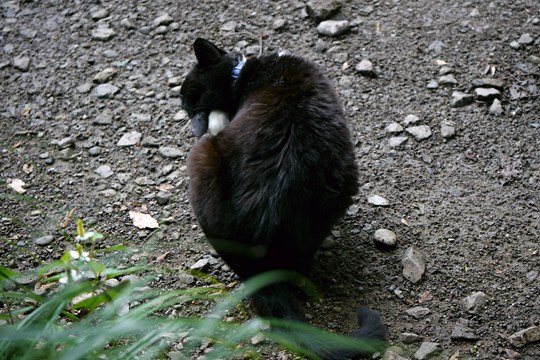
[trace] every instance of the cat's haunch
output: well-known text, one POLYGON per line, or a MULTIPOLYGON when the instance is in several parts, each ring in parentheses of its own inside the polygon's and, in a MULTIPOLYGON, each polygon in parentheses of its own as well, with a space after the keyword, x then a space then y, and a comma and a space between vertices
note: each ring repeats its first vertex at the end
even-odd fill
MULTIPOLYGON (((358 173, 353 146, 344 113, 332 84, 315 64, 299 57, 277 53, 250 58, 245 62, 241 54, 227 53, 205 39, 196 39, 194 46, 197 63, 184 81, 181 91, 183 106, 191 119, 194 135, 201 137, 191 150, 188 159, 190 186, 189 195, 196 217, 209 241, 226 263, 243 279, 271 270, 285 270, 307 274, 317 251, 336 223, 345 213, 358 189, 358 173)), ((300 320, 302 316, 296 310, 287 285, 276 285, 263 290, 253 298, 260 315, 300 320)), ((357 335, 363 337, 384 338, 385 329, 377 313, 366 309, 357 335)), ((324 359, 344 359, 354 357, 360 353, 334 351, 324 346, 314 348, 307 339, 303 344, 324 359)))

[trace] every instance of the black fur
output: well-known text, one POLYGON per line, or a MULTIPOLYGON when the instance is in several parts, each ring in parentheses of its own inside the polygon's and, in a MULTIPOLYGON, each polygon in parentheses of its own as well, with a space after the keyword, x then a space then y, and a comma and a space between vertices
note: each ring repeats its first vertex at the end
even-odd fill
MULTIPOLYGON (((220 110, 229 114, 230 124, 216 136, 205 136, 192 148, 188 160, 188 170, 190 181, 190 200, 197 218, 209 241, 224 260, 242 279, 270 270, 283 269, 305 274, 310 270, 315 254, 335 223, 343 216, 358 188, 358 171, 349 132, 343 111, 332 84, 314 64, 296 56, 273 54, 251 58, 247 61, 236 80, 232 78, 232 70, 241 58, 241 54, 228 54, 206 40, 196 39, 194 48, 198 63, 186 78, 182 86, 183 105, 191 120, 194 134, 201 137, 208 127, 208 116, 212 110, 220 110)), ((261 315, 300 320, 303 316, 294 308, 288 287, 277 285, 263 290, 254 297, 255 307, 261 315)), ((383 338, 385 334, 384 326, 376 312, 364 309, 359 317, 362 327, 353 335, 361 337, 383 338)), ((313 351, 324 359, 344 359, 354 357, 358 353, 340 353, 317 347, 313 351)), ((307 340, 304 346, 311 346, 307 340)))

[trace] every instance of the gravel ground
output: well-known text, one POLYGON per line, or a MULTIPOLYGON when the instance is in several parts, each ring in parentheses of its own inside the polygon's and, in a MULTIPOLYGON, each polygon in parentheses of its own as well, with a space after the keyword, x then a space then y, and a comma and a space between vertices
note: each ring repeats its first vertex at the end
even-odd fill
POLYGON ((179 86, 195 60, 190 46, 198 35, 249 55, 283 49, 316 61, 335 82, 351 123, 361 174, 360 194, 319 255, 313 278, 322 296, 304 305, 312 324, 345 334, 354 328, 354 308, 362 303, 381 312, 389 328, 389 340, 400 348, 391 348, 405 359, 426 358, 432 350, 441 351, 437 358, 539 359, 540 304, 540 106, 538 86, 540 71, 540 3, 534 0, 456 1, 396 1, 266 1, 25 1, 2 1, 0 5, 0 94, 0 255, 2 265, 25 270, 59 257, 68 244, 61 235, 65 216, 71 211, 107 237, 102 246, 124 243, 135 251, 116 259, 124 266, 139 262, 156 262, 165 270, 152 286, 174 288, 203 285, 204 281, 187 276, 184 271, 202 259, 205 271, 228 285, 237 279, 207 245, 187 201, 186 155, 194 142, 179 96, 179 86), (139 229, 129 214, 145 213, 160 221, 160 229, 139 229), (377 233, 391 246, 373 241, 377 229, 391 230, 377 233))

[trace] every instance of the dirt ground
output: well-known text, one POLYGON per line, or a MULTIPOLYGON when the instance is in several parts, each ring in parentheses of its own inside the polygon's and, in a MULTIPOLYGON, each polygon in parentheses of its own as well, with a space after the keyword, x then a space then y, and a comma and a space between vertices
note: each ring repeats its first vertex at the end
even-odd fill
POLYGON ((124 243, 136 251, 117 259, 125 266, 142 261, 157 262, 165 270, 152 286, 175 288, 205 284, 200 280, 193 281, 182 272, 201 259, 210 260, 206 271, 227 285, 237 279, 207 245, 187 201, 186 155, 194 142, 181 106, 178 87, 195 60, 190 46, 199 35, 248 55, 283 49, 317 62, 335 82, 351 124, 361 173, 361 190, 354 203, 320 255, 313 276, 322 298, 304 304, 311 323, 344 334, 354 329, 355 308, 362 303, 381 312, 389 331, 389 340, 403 348, 402 357, 411 360, 422 341, 438 343, 444 351, 437 358, 446 359, 459 352, 460 359, 540 359, 539 342, 515 348, 510 341, 511 334, 540 324, 540 106, 538 86, 540 71, 540 4, 537 0, 451 1, 344 1, 334 19, 349 21, 350 31, 337 36, 321 36, 303 1, 90 1, 1 1, 0 34, 0 264, 16 269, 28 269, 60 256, 67 245, 59 225, 70 210, 107 237, 102 246, 124 243), (424 256, 425 272, 416 284, 404 278, 402 261, 405 251, 412 246, 424 256), (131 210, 149 214, 162 223, 159 230, 137 229, 128 215, 131 210), (396 248, 382 249, 373 243, 373 233, 380 228, 392 230, 398 237, 396 248), (497 79, 500 103, 476 93, 479 79, 497 79), (462 308, 463 298, 482 291, 488 302, 471 313, 462 308), (391 133, 394 122, 408 128, 426 124, 427 138, 418 140, 408 132, 391 133), (388 206, 374 206, 366 200, 373 193, 388 199, 388 206), (24 198, 10 188, 15 179, 24 181, 24 198), (458 102, 457 90, 470 95, 468 106, 458 102), (367 74, 357 67, 365 59, 374 66, 367 74), (415 124, 408 124, 410 114, 417 117, 415 124))

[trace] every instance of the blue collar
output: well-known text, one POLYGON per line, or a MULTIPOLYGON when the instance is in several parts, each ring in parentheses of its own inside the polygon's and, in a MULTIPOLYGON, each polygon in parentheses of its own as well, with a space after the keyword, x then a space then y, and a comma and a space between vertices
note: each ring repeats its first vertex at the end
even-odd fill
POLYGON ((232 72, 232 78, 236 80, 238 78, 241 71, 246 62, 245 60, 241 60, 233 69, 232 72))

